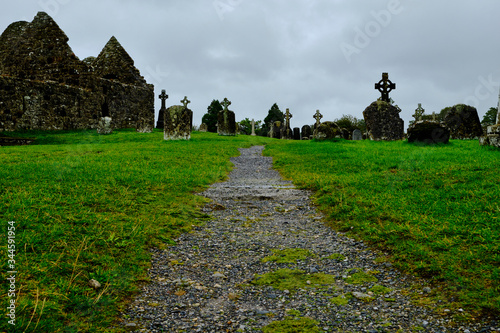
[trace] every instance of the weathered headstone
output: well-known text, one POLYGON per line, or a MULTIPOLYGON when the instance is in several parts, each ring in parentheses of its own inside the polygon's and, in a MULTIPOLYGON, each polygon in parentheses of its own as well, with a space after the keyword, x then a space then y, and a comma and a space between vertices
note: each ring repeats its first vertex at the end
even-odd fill
POLYGON ((164 131, 164 140, 190 140, 193 120, 193 112, 187 108, 187 98, 180 102, 184 104, 182 106, 178 105, 172 106, 165 110, 164 131))
POLYGON ((251 123, 252 129, 252 131, 251 136, 256 136, 255 127, 255 121, 253 118, 251 123))
POLYGON ((357 129, 356 128, 353 132, 352 136, 352 140, 357 141, 359 141, 363 139, 363 136, 361 130, 357 129))
POLYGON ((269 133, 269 136, 270 138, 281 139, 282 127, 282 123, 279 121, 275 121, 277 122, 274 122, 269 133))
POLYGON ((202 132, 208 132, 208 128, 207 124, 203 123, 200 126, 199 131, 202 132))
POLYGON ((411 125, 407 130, 408 140, 409 143, 420 142, 432 144, 439 143, 448 143, 450 138, 450 130, 446 127, 444 123, 436 121, 420 120, 411 125))
POLYGON ((166 106, 166 99, 170 98, 169 97, 166 93, 166 90, 162 90, 162 92, 159 96, 159 100, 160 98, 162 102, 161 107, 161 109, 160 109, 157 123, 156 128, 159 129, 164 129, 164 121, 166 106))
POLYGON ((107 135, 112 133, 113 131, 111 123, 112 122, 112 118, 108 117, 102 117, 98 124, 97 129, 97 133, 103 135, 107 135))
POLYGON ((311 126, 307 125, 304 125, 302 128, 301 137, 302 135, 302 140, 308 140, 310 139, 312 135, 312 131, 311 126))
POLYGON ((346 140, 351 140, 351 133, 345 128, 341 128, 341 137, 346 140))
POLYGON ((296 140, 301 140, 301 133, 300 128, 297 128, 297 127, 293 129, 293 139, 296 140))
POLYGON ((154 123, 144 119, 138 119, 136 127, 137 125, 136 131, 139 133, 152 133, 154 129, 153 124, 154 126, 154 123))
POLYGON ((481 137, 480 140, 480 144, 483 145, 489 145, 500 148, 500 93, 499 95, 498 109, 497 118, 496 122, 497 121, 496 125, 490 126, 487 127, 487 132, 486 136, 481 137))
POLYGON ((394 140, 400 140, 404 138, 404 121, 400 118, 399 114, 401 110, 389 103, 384 101, 376 101, 366 108, 363 114, 367 129, 367 133, 370 140, 385 140, 389 141, 394 140))
POLYGON ((232 104, 226 97, 221 104, 225 108, 218 113, 218 135, 223 136, 236 136, 236 128, 235 113, 227 108, 232 104))
POLYGON ((328 121, 321 123, 314 131, 314 139, 321 140, 325 140, 337 138, 341 138, 342 136, 342 131, 340 127, 335 123, 330 121, 328 121))
POLYGON ((476 108, 464 104, 460 104, 452 107, 445 116, 444 121, 446 125, 450 130, 452 139, 473 139, 481 137, 483 134, 482 128, 476 108))
POLYGON ((390 103, 390 99, 389 94, 392 90, 396 89, 396 84, 391 82, 389 79, 389 74, 387 73, 383 73, 382 76, 382 80, 375 84, 375 89, 379 90, 381 93, 381 100, 385 102, 390 103))

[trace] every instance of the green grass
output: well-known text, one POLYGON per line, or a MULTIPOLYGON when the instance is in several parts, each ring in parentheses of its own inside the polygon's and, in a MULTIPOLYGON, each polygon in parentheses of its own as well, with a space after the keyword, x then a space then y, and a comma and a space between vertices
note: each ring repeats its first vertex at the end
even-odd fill
MULTIPOLYGON (((164 142, 162 133, 140 134, 124 129, 108 136, 99 136, 93 131, 12 133, 20 136, 37 137, 36 145, 21 147, 0 147, 0 222, 6 236, 9 221, 16 221, 17 327, 8 326, 6 319, 0 321, 0 332, 119 332, 112 328, 120 310, 146 279, 151 247, 164 247, 175 243, 173 239, 207 217, 199 211, 204 199, 193 194, 225 178, 231 167, 229 157, 238 155, 237 148, 268 143, 266 154, 273 156, 277 168, 298 186, 315 191, 315 200, 328 217, 332 227, 350 233, 390 252, 392 262, 403 270, 432 279, 439 287, 422 302, 431 304, 430 298, 449 301, 454 296, 456 306, 498 315, 500 308, 500 151, 479 146, 477 141, 453 141, 448 146, 421 146, 398 142, 350 142, 341 140, 333 142, 293 142, 246 136, 222 137, 212 134, 193 133, 192 141, 164 142), (103 287, 95 291, 87 286, 90 279, 97 279, 103 287)), ((293 289, 330 283, 322 277, 291 271, 287 274, 289 285, 280 287, 293 289)), ((0 290, 2 314, 6 312, 8 283, 3 283, 0 290)), ((5 281, 8 266, 4 255, 1 278, 5 281)), ((6 253, 6 242, 1 242, 2 253, 6 253)), ((268 275, 270 285, 276 276, 268 275)))
MULTIPOLYGON (((206 218, 199 210, 205 199, 193 194, 213 183, 225 179, 232 166, 228 158, 239 155, 237 148, 266 143, 268 139, 248 136, 222 137, 212 134, 193 133, 192 141, 165 142, 162 133, 140 134, 130 130, 122 130, 107 136, 99 136, 94 131, 13 133, 20 136, 37 137, 36 145, 0 148, 0 199, 2 206, 0 217, 3 233, 7 235, 7 221, 16 221, 16 277, 18 290, 15 327, 8 325, 6 319, 0 321, 0 331, 17 332, 112 332, 111 327, 120 309, 138 288, 139 283, 147 278, 147 269, 150 263, 149 248, 169 246, 175 237, 206 218), (102 289, 94 290, 87 286, 90 278, 102 283, 102 289)), ((4 315, 7 305, 7 284, 2 282, 1 305, 4 315)), ((6 255, 2 261, 2 274, 8 271, 6 255)), ((6 253, 6 242, 1 241, 2 253, 6 253)))
POLYGON ((489 314, 498 314, 500 309, 500 155, 499 149, 480 147, 477 141, 453 141, 447 146, 426 146, 409 144, 405 142, 336 141, 275 142, 267 147, 265 154, 274 157, 274 165, 287 179, 292 179, 298 187, 315 191, 315 201, 327 215, 332 226, 340 231, 346 231, 391 252, 394 263, 401 269, 433 280, 459 306, 489 314))

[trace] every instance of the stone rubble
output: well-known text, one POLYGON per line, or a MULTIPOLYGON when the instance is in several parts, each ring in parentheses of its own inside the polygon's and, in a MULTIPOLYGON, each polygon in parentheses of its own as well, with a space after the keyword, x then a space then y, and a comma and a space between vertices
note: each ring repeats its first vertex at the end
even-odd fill
POLYGON ((240 150, 242 155, 231 160, 236 165, 227 182, 214 184, 202 194, 214 201, 203 209, 213 217, 205 225, 194 227, 193 232, 180 236, 175 245, 165 250, 152 249, 153 260, 149 274, 151 281, 122 315, 122 324, 129 332, 261 332, 263 327, 274 321, 279 321, 290 315, 290 310, 302 317, 309 317, 319 322, 320 331, 328 332, 500 332, 500 322, 462 323, 458 326, 450 326, 456 313, 449 311, 441 315, 430 309, 413 305, 408 292, 412 289, 423 295, 433 294, 432 287, 428 282, 397 272, 387 260, 381 260, 386 254, 374 251, 362 242, 349 238, 325 225, 322 216, 314 208, 306 191, 295 189, 291 182, 282 180, 278 172, 272 169, 272 158, 261 156, 263 146, 240 150), (284 268, 303 270, 308 280, 306 285, 295 290, 285 290, 251 283, 260 279, 256 275, 272 272, 284 268), (293 263, 262 262, 262 258, 273 255, 272 251, 291 248, 307 249, 316 255, 293 263), (334 276, 334 283, 329 285, 316 285, 310 281, 318 272, 334 276), (360 275, 370 276, 369 282, 357 282, 352 279, 360 275))

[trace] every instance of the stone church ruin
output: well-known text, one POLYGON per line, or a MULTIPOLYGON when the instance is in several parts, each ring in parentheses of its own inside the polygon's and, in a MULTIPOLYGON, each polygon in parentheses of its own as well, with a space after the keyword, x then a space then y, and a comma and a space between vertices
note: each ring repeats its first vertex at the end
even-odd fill
POLYGON ((0 37, 0 131, 31 130, 65 130, 96 129, 102 117, 110 117, 112 129, 135 128, 140 132, 151 132, 154 126, 154 86, 147 83, 135 66, 133 60, 116 39, 112 37, 97 58, 90 57, 82 61, 77 58, 68 44, 69 39, 50 16, 43 12, 39 12, 31 23, 23 21, 12 23, 0 37))

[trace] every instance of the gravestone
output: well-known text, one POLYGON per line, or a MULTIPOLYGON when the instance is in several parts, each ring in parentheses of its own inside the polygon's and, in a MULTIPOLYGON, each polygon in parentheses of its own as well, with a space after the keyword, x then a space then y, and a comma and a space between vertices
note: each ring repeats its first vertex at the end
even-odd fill
POLYGON ((380 93, 381 91, 381 100, 385 102, 390 103, 390 99, 389 94, 392 90, 396 89, 396 84, 391 82, 389 79, 389 74, 387 73, 383 73, 382 76, 382 80, 375 84, 375 89, 379 90, 380 93))
POLYGON ((302 140, 308 140, 310 139, 312 135, 312 131, 311 126, 307 125, 304 125, 302 128, 302 134, 301 132, 302 140))
POLYGON ((321 123, 321 118, 322 120, 323 116, 320 112, 321 111, 317 110, 315 115, 313 117, 316 121, 315 126, 314 124, 314 129, 318 128, 319 127, 321 123))
POLYGON ((314 131, 314 139, 321 140, 325 140, 337 138, 341 138, 342 136, 342 131, 340 127, 335 123, 330 121, 328 121, 321 123, 314 131))
POLYGON ((279 121, 275 121, 277 122, 274 122, 269 133, 269 136, 270 138, 281 139, 282 127, 282 123, 279 121))
POLYGON ((379 100, 379 101, 374 102, 363 111, 363 114, 366 125, 368 137, 372 140, 378 141, 379 140, 385 140, 389 141, 394 140, 400 140, 404 138, 404 121, 400 118, 399 114, 401 110, 398 108, 387 102, 379 100))
POLYGON ((253 118, 251 123, 252 127, 252 131, 251 136, 256 136, 255 127, 255 121, 253 118))
POLYGON ((357 129, 356 128, 353 132, 352 136, 352 140, 357 141, 363 140, 363 136, 361 130, 357 129))
POLYGON ((166 93, 166 90, 162 90, 161 96, 160 94, 159 96, 159 100, 160 98, 162 102, 161 107, 161 109, 160 109, 157 123, 156 128, 159 129, 164 129, 164 118, 166 107, 166 99, 170 98, 169 97, 166 93))
POLYGON ((482 127, 479 118, 477 110, 474 107, 462 104, 459 104, 452 107, 448 112, 444 118, 445 125, 451 130, 451 139, 473 139, 481 137, 483 133, 482 127))
POLYGON ((290 111, 287 107, 285 115, 285 123, 282 129, 283 133, 282 131, 281 138, 284 139, 292 139, 293 137, 293 132, 290 125, 290 120, 293 116, 290 112, 290 111))
POLYGON ((300 128, 294 128, 293 131, 293 139, 296 140, 301 140, 301 133, 300 128))
POLYGON ((190 102, 186 97, 180 102, 184 105, 175 105, 170 107, 166 109, 165 113, 164 126, 164 140, 190 140, 193 120, 193 112, 187 106, 190 102))
POLYGON ((154 129, 154 121, 152 122, 149 121, 144 119, 138 119, 136 125, 137 126, 136 131, 139 133, 152 133, 154 129))
POLYGON ((450 137, 450 131, 444 123, 438 121, 421 120, 417 121, 409 127, 407 132, 408 138, 409 143, 417 142, 421 142, 431 144, 439 143, 448 144, 450 137))
POLYGON ((487 127, 487 132, 486 136, 481 137, 480 140, 480 144, 483 145, 488 145, 500 148, 500 93, 499 95, 498 110, 497 117, 497 121, 496 125, 490 126, 487 127))
POLYGON ((208 132, 208 128, 207 124, 203 123, 200 126, 199 131, 204 133, 207 132, 208 132))
POLYGON ((221 104, 225 108, 218 113, 218 135, 223 136, 236 136, 236 128, 235 113, 227 108, 232 104, 226 97, 221 104))
POLYGON ((417 121, 421 121, 424 113, 425 113, 425 109, 422 108, 422 104, 420 103, 419 102, 418 107, 415 111, 414 115, 412 117, 416 118, 415 119, 415 123, 417 121))
POLYGON ((345 128, 341 128, 341 137, 346 140, 351 140, 351 133, 345 128))
POLYGON ((98 124, 97 129, 97 133, 101 135, 107 135, 112 133, 113 131, 111 123, 112 122, 112 118, 108 117, 102 117, 98 124))

